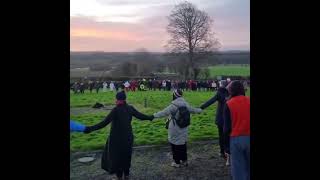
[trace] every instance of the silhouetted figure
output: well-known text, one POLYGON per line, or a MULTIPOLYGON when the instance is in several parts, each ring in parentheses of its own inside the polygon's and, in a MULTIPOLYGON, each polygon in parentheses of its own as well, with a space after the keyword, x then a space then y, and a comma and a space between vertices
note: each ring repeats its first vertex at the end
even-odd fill
POLYGON ((98 93, 100 88, 101 88, 99 80, 98 82, 97 80, 95 85, 96 93, 98 93))
POLYGON ((92 93, 92 89, 93 90, 95 85, 93 81, 89 81, 89 89, 90 93, 92 93))
POLYGON ((75 82, 73 86, 74 94, 77 94, 79 90, 79 86, 78 82, 75 82))
POLYGON ((166 80, 166 87, 167 91, 170 91, 171 89, 171 83, 169 79, 167 82, 166 80))
POLYGON ((84 94, 85 87, 84 83, 81 82, 80 85, 79 89, 81 94, 84 94))

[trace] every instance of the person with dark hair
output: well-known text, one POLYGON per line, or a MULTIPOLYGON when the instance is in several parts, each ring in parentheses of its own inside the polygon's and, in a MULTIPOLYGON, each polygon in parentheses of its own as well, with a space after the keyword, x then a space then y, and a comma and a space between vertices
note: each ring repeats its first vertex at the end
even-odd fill
POLYGON ((95 85, 96 93, 98 93, 100 88, 100 82, 98 81, 96 81, 95 85))
POLYGON ((115 84, 115 88, 117 93, 119 90, 120 82, 116 81, 115 84))
POLYGON ((94 90, 94 86, 95 86, 93 81, 89 81, 89 86, 88 84, 90 93, 92 93, 93 88, 94 90))
POLYGON ((155 81, 156 87, 156 89, 157 87, 160 92, 161 90, 162 84, 161 80, 155 80, 156 82, 155 81))
POLYGON ((230 136, 230 141, 231 163, 231 170, 232 176, 234 180, 250 180, 250 98, 245 96, 245 91, 243 85, 240 81, 232 81, 227 88, 231 97, 226 103, 224 110, 224 117, 225 121, 224 126, 224 132, 225 136, 230 136))
POLYGON ((84 91, 85 87, 83 82, 81 82, 79 88, 81 94, 84 94, 84 91))
POLYGON ((148 84, 148 89, 151 90, 152 90, 152 79, 149 79, 148 84))
POLYGON ((130 83, 130 87, 131 91, 135 92, 137 87, 137 82, 138 81, 134 80, 130 83))
POLYGON ((156 80, 154 78, 151 83, 152 85, 152 90, 155 91, 157 87, 156 80))
POLYGON ((172 87, 171 82, 169 79, 166 83, 166 85, 167 91, 171 91, 171 85, 172 87))
POLYGON ((152 88, 154 92, 158 87, 158 83, 154 78, 152 81, 152 88))
POLYGON ((186 89, 187 87, 186 81, 181 81, 182 90, 184 91, 188 90, 186 89))
POLYGON ((200 85, 201 87, 201 91, 205 91, 205 81, 201 81, 200 85))
POLYGON ((211 81, 207 80, 206 83, 206 87, 207 91, 210 91, 211 87, 210 89, 211 81))
POLYGON ((193 81, 192 79, 191 83, 191 87, 192 91, 196 91, 197 89, 197 85, 196 81, 193 81))
POLYGON ((78 82, 76 82, 73 84, 73 88, 74 94, 77 94, 79 90, 79 86, 78 82))
POLYGON ((172 153, 174 162, 171 163, 171 166, 174 167, 188 166, 187 157, 187 143, 188 127, 188 123, 184 126, 179 125, 181 118, 185 118, 182 112, 183 108, 188 115, 190 121, 190 113, 199 113, 203 111, 199 108, 194 108, 189 105, 182 96, 183 92, 179 89, 173 91, 173 100, 170 105, 161 111, 153 114, 154 118, 159 118, 169 116, 168 121, 168 140, 171 146, 172 153))
POLYGON ((186 92, 187 91, 191 90, 191 84, 190 80, 186 80, 186 86, 187 84, 186 88, 186 92))
POLYGON ((202 91, 204 90, 204 82, 203 81, 199 81, 199 90, 202 91))
POLYGON ((101 168, 110 173, 111 175, 116 173, 117 179, 122 179, 123 175, 125 176, 125 180, 129 178, 129 173, 131 164, 132 150, 134 138, 131 125, 132 117, 135 117, 141 120, 153 120, 153 115, 149 116, 143 114, 138 111, 132 106, 126 103, 126 95, 124 91, 121 91, 116 94, 116 107, 112 109, 108 116, 104 120, 97 124, 92 126, 88 126, 84 129, 84 133, 89 133, 101 129, 105 127, 110 123, 111 123, 110 133, 105 145, 105 148, 102 157, 101 164, 101 168))
POLYGON ((119 84, 120 90, 121 91, 125 91, 126 89, 125 85, 124 84, 120 82, 119 84))
POLYGON ((229 96, 228 93, 227 88, 226 90, 227 83, 224 79, 222 82, 221 80, 221 85, 216 94, 210 99, 205 103, 200 106, 201 109, 204 109, 208 107, 216 102, 218 102, 217 110, 216 111, 215 124, 217 125, 219 136, 219 142, 220 152, 220 156, 227 159, 228 162, 227 156, 225 153, 229 154, 227 145, 226 138, 223 133, 224 121, 223 114, 226 101, 227 97, 229 96))

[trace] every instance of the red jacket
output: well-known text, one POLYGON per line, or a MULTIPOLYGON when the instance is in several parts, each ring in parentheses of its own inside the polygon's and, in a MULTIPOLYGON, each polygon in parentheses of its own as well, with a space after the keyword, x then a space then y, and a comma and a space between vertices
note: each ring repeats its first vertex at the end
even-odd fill
POLYGON ((230 136, 232 137, 237 136, 250 136, 250 98, 245 96, 236 96, 227 101, 228 110, 229 109, 230 110, 231 124, 231 132, 230 136))

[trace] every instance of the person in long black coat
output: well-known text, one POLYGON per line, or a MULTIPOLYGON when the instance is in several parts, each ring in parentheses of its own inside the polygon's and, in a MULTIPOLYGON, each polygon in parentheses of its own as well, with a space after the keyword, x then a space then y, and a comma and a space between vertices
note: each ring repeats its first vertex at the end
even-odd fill
POLYGON ((220 152, 220 156, 226 158, 225 153, 228 153, 229 148, 227 147, 229 143, 228 142, 228 137, 225 137, 223 133, 223 127, 224 123, 223 114, 226 101, 229 95, 227 88, 226 90, 227 83, 228 82, 224 80, 221 82, 222 86, 220 86, 216 94, 210 99, 205 103, 200 106, 201 109, 204 109, 213 104, 217 101, 218 103, 218 107, 217 105, 215 124, 217 125, 219 134, 219 140, 220 152))
POLYGON ((97 124, 92 126, 87 126, 84 131, 84 133, 89 133, 93 131, 98 130, 106 126, 111 122, 110 134, 106 142, 105 148, 102 157, 101 164, 101 168, 112 174, 116 173, 118 179, 121 179, 124 173, 125 178, 128 178, 131 164, 132 149, 134 138, 131 125, 132 117, 133 116, 141 120, 153 120, 153 115, 149 116, 143 114, 138 111, 132 106, 128 105, 125 100, 126 100, 126 96, 124 90, 116 94, 117 103, 116 107, 112 109, 112 110, 109 114, 104 120, 97 124))

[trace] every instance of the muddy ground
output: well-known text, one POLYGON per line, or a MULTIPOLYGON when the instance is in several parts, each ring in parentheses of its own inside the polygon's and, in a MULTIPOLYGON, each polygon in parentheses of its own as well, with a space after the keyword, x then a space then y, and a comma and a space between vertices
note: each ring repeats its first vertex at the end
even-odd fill
MULTIPOLYGON (((230 167, 225 167, 225 161, 218 155, 219 149, 216 142, 208 141, 210 142, 201 142, 190 144, 188 144, 188 155, 189 165, 188 167, 178 168, 171 167, 172 158, 169 146, 143 147, 138 147, 134 148, 130 173, 130 179, 135 180, 172 180, 170 179, 183 180, 230 180, 230 167)), ((101 151, 93 151, 95 152, 77 153, 70 154, 70 180, 106 180, 111 179, 112 176, 100 168, 101 151), (82 163, 77 160, 79 158, 88 156, 95 157, 94 161, 87 163, 82 163)))

